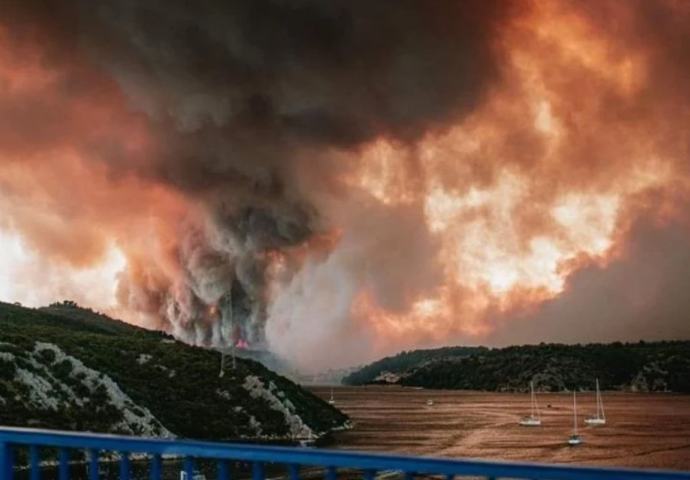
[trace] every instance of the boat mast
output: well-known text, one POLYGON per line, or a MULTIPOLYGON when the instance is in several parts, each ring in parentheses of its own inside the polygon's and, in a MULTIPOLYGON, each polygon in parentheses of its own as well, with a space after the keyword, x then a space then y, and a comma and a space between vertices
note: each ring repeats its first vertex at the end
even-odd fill
POLYGON ((574 434, 577 435, 577 410, 576 397, 576 393, 574 389, 573 396, 573 403, 574 423, 574 434))
POLYGON ((534 418, 535 410, 535 399, 534 394, 533 383, 534 382, 530 381, 531 405, 531 413, 530 415, 533 419, 534 418))
POLYGON ((597 379, 596 383, 597 393, 597 414, 598 418, 605 419, 605 415, 602 396, 600 391, 598 379, 597 379))

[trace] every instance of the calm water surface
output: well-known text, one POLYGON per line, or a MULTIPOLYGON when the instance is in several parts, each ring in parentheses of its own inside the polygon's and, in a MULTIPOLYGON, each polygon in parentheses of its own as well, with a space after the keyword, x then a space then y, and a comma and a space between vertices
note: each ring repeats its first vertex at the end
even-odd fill
MULTIPOLYGON (((338 434, 333 448, 463 458, 475 458, 556 463, 568 463, 647 468, 665 468, 690 470, 690 395, 602 393, 608 425, 597 427, 584 427, 583 418, 596 410, 594 392, 578 394, 579 432, 585 442, 576 448, 565 444, 573 428, 572 394, 537 394, 542 416, 542 427, 520 427, 517 423, 520 417, 530 413, 530 394, 492 394, 472 392, 416 390, 397 387, 372 386, 368 387, 342 387, 335 390, 336 405, 350 415, 355 423, 355 429, 338 434), (432 397, 435 403, 431 408, 425 404, 432 397)), ((323 398, 329 398, 331 387, 313 387, 313 391, 323 398)))

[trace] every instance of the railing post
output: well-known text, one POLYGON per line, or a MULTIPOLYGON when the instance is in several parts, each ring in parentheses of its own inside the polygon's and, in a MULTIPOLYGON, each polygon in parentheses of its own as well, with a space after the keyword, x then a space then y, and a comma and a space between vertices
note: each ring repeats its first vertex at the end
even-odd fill
POLYGON ((31 480, 40 480, 40 451, 38 445, 31 445, 29 448, 29 458, 30 476, 31 480))
POLYGON ((252 465, 252 480, 265 480, 265 472, 263 463, 259 462, 254 462, 252 465))
POLYGON ((229 480, 229 475, 228 464, 226 460, 218 460, 217 463, 218 480, 229 480))
POLYGON ((162 476, 162 459, 160 454, 155 454, 151 460, 151 471, 150 480, 161 480, 162 476))
POLYGON ((120 480, 130 480, 130 463, 129 452, 121 451, 120 454, 119 470, 120 472, 120 480))
POLYGON ((100 476, 99 451, 96 449, 90 449, 89 452, 88 464, 89 468, 89 480, 99 480, 100 476))
POLYGON ((194 462, 192 458, 186 455, 183 461, 183 471, 185 472, 187 480, 193 480, 194 476, 194 462))
POLYGON ((59 469, 58 476, 59 480, 69 480, 69 472, 70 468, 69 461, 70 459, 68 450, 65 448, 60 448, 58 454, 59 469))
POLYGON ((8 443, 4 442, 0 442, 0 477, 4 480, 12 480, 14 477, 14 462, 13 451, 12 446, 8 443))

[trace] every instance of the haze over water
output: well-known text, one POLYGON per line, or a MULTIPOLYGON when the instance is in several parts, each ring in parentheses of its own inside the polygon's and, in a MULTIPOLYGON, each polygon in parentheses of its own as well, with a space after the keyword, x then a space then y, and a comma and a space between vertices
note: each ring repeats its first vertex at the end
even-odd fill
MULTIPOLYGON (((538 394, 542 420, 541 428, 520 427, 517 420, 530 411, 529 394, 501 394, 455 391, 433 391, 391 387, 372 386, 368 387, 342 387, 334 389, 337 406, 352 417, 355 429, 337 435, 335 448, 342 449, 438 456, 457 458, 476 458, 534 462, 565 463, 645 468, 690 469, 690 395, 603 393, 608 424, 600 427, 584 427, 583 418, 596 410, 594 393, 578 394, 578 429, 585 443, 576 447, 569 447, 566 442, 573 429, 572 394, 538 394), (425 406, 428 398, 434 398, 434 407, 425 406)), ((313 391, 326 400, 330 394, 329 388, 314 387, 313 391)))

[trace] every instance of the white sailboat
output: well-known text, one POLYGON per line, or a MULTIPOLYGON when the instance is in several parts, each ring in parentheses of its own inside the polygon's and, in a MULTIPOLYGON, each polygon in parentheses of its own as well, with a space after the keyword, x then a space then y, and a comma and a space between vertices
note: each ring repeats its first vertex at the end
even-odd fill
POLYGON ((333 387, 331 385, 330 395, 329 404, 333 405, 335 402, 333 391, 333 387))
POLYGON ((540 426, 541 424, 540 414, 539 407, 537 402, 536 395, 534 391, 533 382, 530 382, 531 400, 531 412, 529 416, 522 417, 518 423, 522 426, 540 426))
POLYGON ((433 399, 428 399, 426 404, 428 405, 426 406, 433 406, 434 404, 434 403, 433 399))
POLYGON ((573 434, 571 434, 568 440, 568 444, 572 446, 578 445, 582 443, 582 440, 577 430, 577 412, 576 393, 577 392, 573 391, 573 409, 574 427, 573 434))
POLYGON ((605 425, 606 421, 603 403, 599 387, 599 383, 597 378, 596 383, 596 397, 597 407, 596 414, 588 416, 584 421, 586 425, 595 426, 601 425, 605 425))

